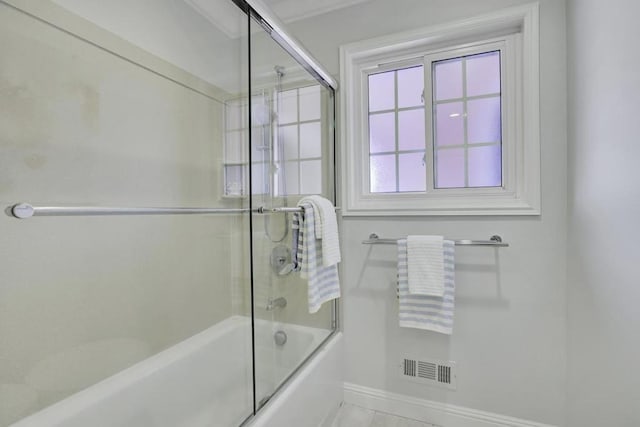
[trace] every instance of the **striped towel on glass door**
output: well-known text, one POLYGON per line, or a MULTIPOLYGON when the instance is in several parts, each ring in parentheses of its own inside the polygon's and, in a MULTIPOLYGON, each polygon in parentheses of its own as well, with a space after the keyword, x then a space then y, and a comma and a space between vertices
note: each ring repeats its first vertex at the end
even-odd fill
POLYGON ((303 213, 295 213, 292 217, 292 229, 298 234, 297 247, 294 256, 294 263, 300 266, 301 277, 308 280, 308 303, 309 313, 316 313, 324 302, 340 297, 340 289, 337 263, 328 267, 323 266, 322 240, 315 237, 315 218, 312 204, 302 204, 303 213))

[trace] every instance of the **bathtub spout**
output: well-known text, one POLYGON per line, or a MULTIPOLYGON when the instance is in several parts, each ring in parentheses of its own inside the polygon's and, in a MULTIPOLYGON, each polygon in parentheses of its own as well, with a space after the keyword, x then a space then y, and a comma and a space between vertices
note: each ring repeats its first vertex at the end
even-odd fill
POLYGON ((278 297, 280 298, 270 299, 267 304, 266 309, 267 311, 271 311, 275 309, 276 308, 282 308, 286 307, 287 303, 287 300, 283 297, 278 297))

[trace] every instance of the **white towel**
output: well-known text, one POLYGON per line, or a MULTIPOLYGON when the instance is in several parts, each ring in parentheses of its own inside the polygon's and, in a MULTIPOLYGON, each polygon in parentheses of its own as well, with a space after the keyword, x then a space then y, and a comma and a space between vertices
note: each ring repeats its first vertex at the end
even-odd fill
POLYGON ((446 239, 443 243, 444 251, 444 280, 445 290, 442 297, 417 295, 410 293, 408 279, 407 256, 407 239, 400 239, 398 243, 398 283, 399 305, 399 323, 401 327, 408 327, 429 330, 450 335, 453 327, 454 303, 455 290, 454 269, 455 243, 446 239))
POLYGON ((315 219, 314 210, 311 204, 303 203, 303 213, 294 213, 292 217, 292 228, 298 237, 296 251, 294 255, 294 265, 300 265, 301 277, 308 279, 308 305, 309 313, 316 313, 324 302, 340 297, 340 289, 338 272, 336 264, 326 267, 322 264, 323 252, 321 241, 315 238, 315 219))
POLYGON ((334 205, 327 199, 317 195, 304 197, 299 201, 298 206, 306 203, 312 205, 314 211, 315 221, 315 229, 314 236, 322 241, 323 257, 323 266, 327 267, 341 262, 341 256, 339 243, 337 219, 334 205))
POLYGON ((407 239, 408 271, 409 290, 412 294, 432 296, 442 296, 444 292, 444 272, 443 249, 443 236, 421 236, 409 235, 407 239))

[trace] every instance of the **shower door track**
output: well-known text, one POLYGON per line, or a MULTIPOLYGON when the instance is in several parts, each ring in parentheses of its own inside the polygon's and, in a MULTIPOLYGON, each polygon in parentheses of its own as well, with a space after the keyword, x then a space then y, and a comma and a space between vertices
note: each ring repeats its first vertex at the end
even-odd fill
POLYGON ((25 219, 37 216, 103 216, 148 215, 199 215, 222 214, 254 213, 263 214, 286 212, 302 212, 302 207, 278 207, 268 208, 263 206, 256 208, 210 208, 166 207, 102 207, 46 206, 36 206, 26 203, 19 203, 12 206, 7 209, 7 214, 12 217, 20 219, 25 219))

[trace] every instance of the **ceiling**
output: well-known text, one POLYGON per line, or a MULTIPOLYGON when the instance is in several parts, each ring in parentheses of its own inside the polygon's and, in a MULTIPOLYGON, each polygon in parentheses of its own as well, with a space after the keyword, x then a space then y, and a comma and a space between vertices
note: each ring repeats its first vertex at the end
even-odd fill
MULTIPOLYGON (((281 22, 288 23, 308 18, 372 0, 261 0, 281 22)), ((232 38, 236 38, 242 35, 244 23, 239 17, 239 9, 229 0, 183 0, 189 5, 227 35, 232 38)))
POLYGON ((280 20, 287 23, 319 15, 343 8, 366 2, 371 0, 263 0, 280 20))

